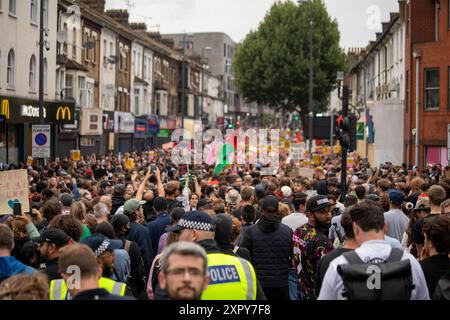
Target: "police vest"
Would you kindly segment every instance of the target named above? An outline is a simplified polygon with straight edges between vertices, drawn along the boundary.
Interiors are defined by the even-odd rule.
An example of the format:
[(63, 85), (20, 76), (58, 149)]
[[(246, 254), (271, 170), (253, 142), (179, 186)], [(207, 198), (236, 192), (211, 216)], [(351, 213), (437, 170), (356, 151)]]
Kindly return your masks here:
[(204, 300), (256, 300), (257, 281), (254, 269), (250, 262), (242, 258), (220, 253), (208, 254), (208, 274), (210, 278), (210, 282), (207, 288), (203, 293), (201, 299)]
[[(50, 300), (70, 300), (71, 298), (66, 284), (63, 279), (59, 279), (50, 281)], [(126, 285), (125, 283), (117, 282), (113, 280), (106, 278), (99, 278), (99, 288), (104, 289), (111, 294), (121, 296), (125, 296)]]

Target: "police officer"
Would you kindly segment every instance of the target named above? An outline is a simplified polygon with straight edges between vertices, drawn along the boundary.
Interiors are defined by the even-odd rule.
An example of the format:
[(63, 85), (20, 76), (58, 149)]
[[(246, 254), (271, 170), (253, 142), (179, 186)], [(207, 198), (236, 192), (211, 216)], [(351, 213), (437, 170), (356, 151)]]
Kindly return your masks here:
[(58, 263), (59, 270), (63, 279), (54, 280), (50, 282), (50, 300), (67, 300), (71, 299), (76, 300), (128, 300), (128, 298), (124, 297), (126, 289), (126, 284), (101, 277), (103, 270), (99, 265), (97, 259), (92, 250), (88, 246), (80, 244), (74, 244), (63, 247)]
[(195, 242), (204, 248), (207, 253), (208, 259), (208, 272), (210, 279), (208, 286), (201, 296), (201, 300), (246, 300), (265, 299), (264, 294), (258, 285), (254, 269), (250, 262), (244, 259), (234, 256), (222, 253), (218, 247), (214, 239), (215, 235), (215, 226), (211, 218), (207, 213), (199, 211), (194, 211), (184, 215), (177, 224), (166, 231), (171, 232), (179, 232), (179, 241), (188, 241)]

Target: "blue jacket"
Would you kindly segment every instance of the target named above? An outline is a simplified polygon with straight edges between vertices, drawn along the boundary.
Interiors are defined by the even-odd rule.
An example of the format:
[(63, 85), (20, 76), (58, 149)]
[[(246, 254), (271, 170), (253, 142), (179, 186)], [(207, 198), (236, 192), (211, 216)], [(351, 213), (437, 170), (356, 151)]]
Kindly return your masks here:
[(158, 246), (161, 235), (165, 233), (166, 227), (170, 224), (171, 220), (170, 215), (166, 212), (159, 214), (156, 219), (151, 222), (147, 225), (147, 229), (153, 246), (153, 252), (158, 252)]
[(5, 257), (0, 257), (0, 282), (14, 275), (22, 273), (31, 274), (37, 271), (33, 268), (28, 266), (17, 260), (16, 259), (16, 258), (12, 256), (9, 256)]
[(139, 247), (143, 260), (146, 274), (148, 274), (154, 258), (155, 257), (151, 240), (148, 232), (146, 228), (138, 223), (132, 222), (130, 231), (126, 239), (130, 241), (134, 241)]

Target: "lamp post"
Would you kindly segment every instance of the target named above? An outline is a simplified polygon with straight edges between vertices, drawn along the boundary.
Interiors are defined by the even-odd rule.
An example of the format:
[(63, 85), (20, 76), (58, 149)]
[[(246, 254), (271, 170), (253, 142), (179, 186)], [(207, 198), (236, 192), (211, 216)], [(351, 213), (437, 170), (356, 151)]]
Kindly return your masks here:
[(182, 127), (184, 130), (184, 122), (186, 111), (186, 48), (187, 40), (186, 40), (188, 36), (193, 36), (193, 34), (188, 34), (184, 33), (183, 36), (183, 50), (182, 71)]
[[(313, 80), (314, 76), (313, 61), (313, 32), (314, 32), (312, 16), (312, 11), (310, 15), (309, 26), (309, 111), (309, 131), (308, 135), (309, 141), (309, 152), (312, 158), (313, 131), (314, 118), (313, 99)], [(301, 5), (302, 4), (309, 3), (312, 9), (312, 4), (311, 0), (297, 0), (297, 3)]]
[(204, 98), (204, 72), (205, 64), (206, 66), (204, 55), (205, 57), (205, 51), (209, 52), (213, 50), (212, 49), (211, 47), (206, 47), (202, 48), (202, 54), (201, 58), (202, 70), (201, 89), (201, 98), (200, 115), (200, 119), (204, 118), (203, 117)]

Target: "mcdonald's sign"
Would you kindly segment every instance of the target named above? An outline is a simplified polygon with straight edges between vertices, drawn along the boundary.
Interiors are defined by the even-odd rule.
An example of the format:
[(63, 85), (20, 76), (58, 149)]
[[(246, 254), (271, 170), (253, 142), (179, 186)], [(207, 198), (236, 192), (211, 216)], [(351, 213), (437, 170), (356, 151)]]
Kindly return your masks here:
[(5, 117), (6, 120), (10, 119), (10, 109), (9, 100), (5, 99), (4, 98), (1, 102), (1, 111), (0, 115), (6, 116)]
[(72, 116), (71, 111), (68, 106), (59, 106), (57, 110), (56, 117), (56, 119), (57, 121), (62, 120), (66, 120), (70, 121), (72, 120)]

